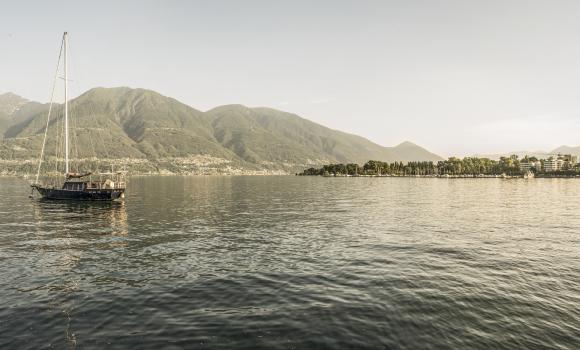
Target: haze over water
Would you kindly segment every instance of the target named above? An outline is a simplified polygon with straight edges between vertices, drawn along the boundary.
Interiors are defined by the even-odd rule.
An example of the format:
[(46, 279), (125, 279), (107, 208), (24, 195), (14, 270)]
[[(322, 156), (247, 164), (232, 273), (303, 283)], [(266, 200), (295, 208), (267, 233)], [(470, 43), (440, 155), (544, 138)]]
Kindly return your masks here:
[(165, 347), (246, 348), (531, 349), (578, 349), (580, 345), (580, 188), (576, 180), (556, 179), (515, 180), (477, 179), (269, 177), (132, 177), (125, 202), (108, 204), (49, 202), (28, 199), (28, 183), (14, 178), (0, 178), (0, 348), (158, 348)]

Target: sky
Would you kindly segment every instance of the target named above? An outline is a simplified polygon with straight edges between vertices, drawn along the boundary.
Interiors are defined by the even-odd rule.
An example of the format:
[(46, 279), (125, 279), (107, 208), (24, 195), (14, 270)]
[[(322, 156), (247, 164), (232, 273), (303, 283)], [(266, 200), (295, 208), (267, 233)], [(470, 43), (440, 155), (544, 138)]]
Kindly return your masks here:
[(559, 145), (580, 145), (580, 1), (491, 0), (305, 1), (233, 1), (0, 1), (0, 93), (12, 92), (32, 100), (48, 102), (63, 30), (69, 32), (70, 94), (74, 97), (93, 87), (126, 86), (151, 89), (201, 110), (207, 110), (219, 105), (237, 103), (249, 106), (266, 106), (294, 113), (331, 128), (361, 135), (381, 145), (390, 146), (409, 140), (443, 156), (550, 150)]

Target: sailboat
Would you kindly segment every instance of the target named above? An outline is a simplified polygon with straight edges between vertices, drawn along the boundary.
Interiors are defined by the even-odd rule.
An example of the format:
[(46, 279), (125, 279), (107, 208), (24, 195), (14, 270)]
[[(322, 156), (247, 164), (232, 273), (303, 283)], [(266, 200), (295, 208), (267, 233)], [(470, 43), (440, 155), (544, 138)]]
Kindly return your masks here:
[[(111, 201), (124, 198), (125, 188), (125, 172), (91, 173), (93, 172), (72, 172), (70, 167), (69, 150), (68, 82), (67, 67), (68, 33), (64, 32), (61, 44), (61, 49), (59, 56), (48, 114), (36, 177), (34, 181), (31, 185), (33, 193), (36, 190), (42, 198), (54, 200), (74, 200), (97, 201)], [(50, 121), (53, 104), (55, 87), (60, 65), (60, 57), (63, 57), (64, 66), (63, 70), (64, 88), (64, 173), (56, 178), (46, 181), (40, 181), (40, 175)], [(58, 164), (58, 156), (55, 163)]]

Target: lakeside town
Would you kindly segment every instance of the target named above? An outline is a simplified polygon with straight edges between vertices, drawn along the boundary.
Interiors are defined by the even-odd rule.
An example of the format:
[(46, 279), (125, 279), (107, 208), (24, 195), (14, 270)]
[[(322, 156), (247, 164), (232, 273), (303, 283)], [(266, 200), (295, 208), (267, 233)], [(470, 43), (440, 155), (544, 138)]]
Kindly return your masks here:
[(520, 159), (516, 154), (509, 157), (502, 157), (498, 160), (493, 160), (486, 158), (468, 157), (462, 158), (452, 157), (447, 160), (436, 162), (410, 162), (406, 163), (400, 162), (389, 163), (371, 160), (361, 166), (355, 163), (343, 164), (331, 164), (318, 168), (309, 168), (296, 175), (307, 176), (322, 176), (329, 177), (352, 176), (401, 176), (424, 177), (436, 177), (449, 178), (453, 177), (470, 178), (528, 178), (539, 177), (550, 178), (554, 177), (573, 178), (580, 178), (580, 164), (576, 155), (566, 154), (557, 154), (542, 160), (532, 156), (526, 156)]
[[(218, 158), (200, 155), (182, 158), (165, 158), (155, 162), (145, 159), (88, 159), (77, 160), (85, 169), (124, 169), (131, 175), (290, 175), (339, 177), (343, 176), (401, 176), (450, 178), (455, 177), (515, 177), (580, 177), (580, 164), (576, 155), (566, 154), (559, 154), (542, 159), (531, 156), (520, 158), (516, 155), (493, 160), (486, 158), (468, 157), (462, 158), (452, 157), (444, 161), (396, 162), (390, 163), (372, 160), (361, 165), (354, 163), (324, 165), (320, 168), (311, 167), (295, 174), (296, 164), (284, 164), (284, 168), (267, 168), (268, 164), (264, 164), (262, 169), (253, 169)], [(35, 173), (37, 166), (37, 160), (0, 160), (0, 176), (25, 176)], [(48, 168), (56, 169), (55, 159), (49, 159)]]
[[(303, 164), (282, 163), (278, 164), (263, 162), (257, 166), (252, 164), (238, 162), (208, 155), (192, 155), (185, 157), (168, 157), (156, 159), (134, 158), (127, 157), (123, 158), (76, 158), (71, 160), (71, 168), (78, 173), (82, 168), (89, 172), (98, 173), (104, 171), (114, 171), (121, 170), (130, 175), (261, 175), (285, 175), (294, 174), (297, 169), (302, 169), (309, 165)], [(0, 159), (0, 176), (21, 176), (26, 177), (36, 173), (38, 169), (38, 159)], [(49, 176), (59, 176), (63, 167), (62, 160), (50, 156), (43, 164), (43, 173)]]

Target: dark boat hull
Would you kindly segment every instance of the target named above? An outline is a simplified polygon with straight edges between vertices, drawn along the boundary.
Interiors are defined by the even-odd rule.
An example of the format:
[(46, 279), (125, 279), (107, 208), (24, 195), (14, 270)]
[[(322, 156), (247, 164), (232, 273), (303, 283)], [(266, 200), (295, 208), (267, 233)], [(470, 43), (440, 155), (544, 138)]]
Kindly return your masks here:
[(76, 190), (49, 188), (38, 186), (33, 186), (44, 199), (59, 200), (69, 200), (92, 201), (112, 201), (124, 197), (124, 189), (98, 189)]

